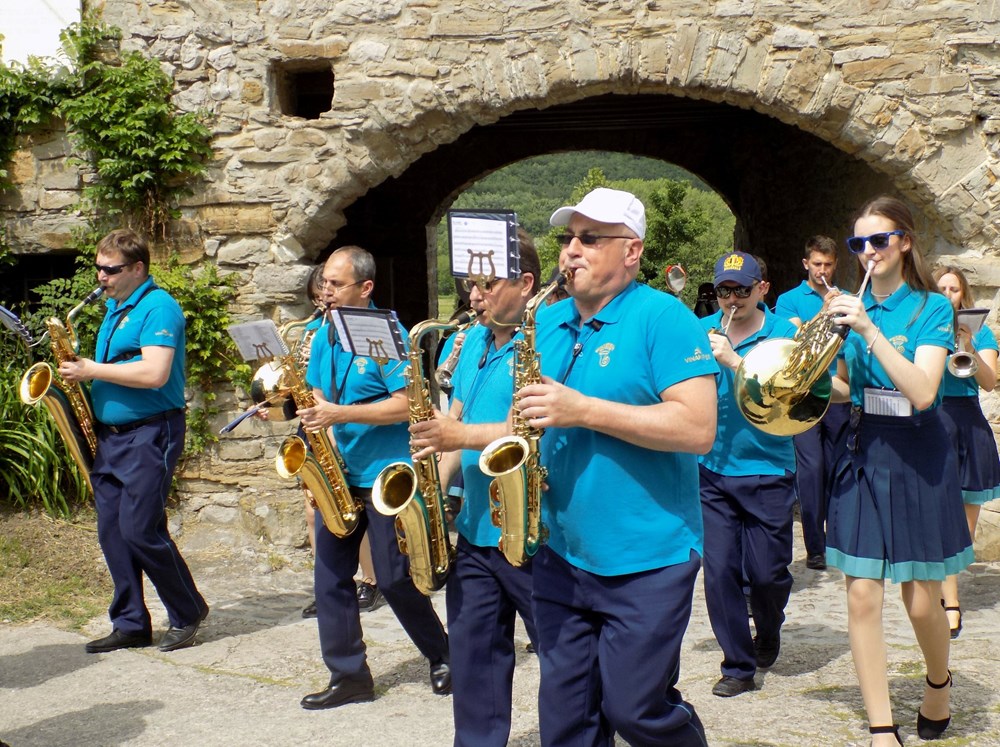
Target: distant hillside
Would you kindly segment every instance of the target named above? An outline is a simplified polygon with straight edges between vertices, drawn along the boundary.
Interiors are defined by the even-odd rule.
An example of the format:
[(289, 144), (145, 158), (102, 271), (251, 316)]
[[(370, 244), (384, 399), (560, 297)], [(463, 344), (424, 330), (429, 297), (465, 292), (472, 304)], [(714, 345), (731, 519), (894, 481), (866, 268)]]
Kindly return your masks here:
[(583, 181), (590, 169), (599, 167), (610, 181), (640, 179), (650, 181), (664, 178), (690, 182), (697, 190), (710, 191), (709, 187), (692, 174), (677, 166), (662, 161), (623, 153), (592, 151), (575, 151), (530, 158), (507, 166), (481, 179), (462, 194), (451, 207), (455, 209), (498, 209), (513, 210), (517, 213), (519, 222), (530, 234), (537, 236), (548, 232), (548, 218), (554, 210), (566, 203), (574, 187)]

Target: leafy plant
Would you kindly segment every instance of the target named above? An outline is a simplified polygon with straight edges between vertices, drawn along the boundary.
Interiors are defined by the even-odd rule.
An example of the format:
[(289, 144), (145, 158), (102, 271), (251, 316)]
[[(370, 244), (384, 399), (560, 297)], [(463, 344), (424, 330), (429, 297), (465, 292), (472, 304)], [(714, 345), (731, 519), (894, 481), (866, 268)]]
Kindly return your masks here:
[(20, 401), (19, 392), (21, 377), (33, 361), (27, 349), (8, 334), (0, 337), (0, 355), (9, 364), (0, 371), (0, 478), (0, 500), (23, 509), (40, 502), (48, 514), (56, 516), (69, 517), (78, 503), (85, 500), (88, 494), (86, 483), (66, 449), (62, 447), (57, 429), (43, 406), (29, 407)]
[(136, 52), (121, 54), (115, 48), (121, 32), (88, 18), (63, 32), (64, 46), (76, 62), (78, 89), (58, 103), (57, 112), (66, 119), (71, 141), (86, 154), (99, 179), (84, 189), (85, 198), (105, 216), (123, 215), (126, 222), (151, 236), (166, 237), (166, 226), (175, 213), (172, 207), (178, 197), (189, 192), (189, 180), (205, 170), (205, 162), (211, 155), (210, 134), (202, 115), (192, 113), (178, 114), (171, 101), (173, 83), (157, 62)]

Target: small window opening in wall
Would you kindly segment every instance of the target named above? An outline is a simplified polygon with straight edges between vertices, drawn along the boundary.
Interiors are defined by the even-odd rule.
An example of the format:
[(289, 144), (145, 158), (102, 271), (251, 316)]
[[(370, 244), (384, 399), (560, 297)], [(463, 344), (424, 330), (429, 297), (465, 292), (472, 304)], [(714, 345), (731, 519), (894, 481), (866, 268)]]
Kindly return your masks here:
[(274, 76), (276, 86), (278, 106), (282, 114), (309, 119), (318, 119), (322, 113), (331, 110), (334, 91), (334, 76), (329, 62), (317, 62), (287, 61), (275, 63)]

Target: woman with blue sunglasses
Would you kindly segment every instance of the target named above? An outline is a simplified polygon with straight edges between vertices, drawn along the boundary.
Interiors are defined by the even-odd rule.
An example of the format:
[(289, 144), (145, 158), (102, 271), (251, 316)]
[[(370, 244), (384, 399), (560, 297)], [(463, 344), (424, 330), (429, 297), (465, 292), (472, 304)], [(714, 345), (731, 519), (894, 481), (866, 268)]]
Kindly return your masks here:
[(923, 739), (938, 739), (950, 722), (949, 624), (940, 602), (943, 579), (966, 567), (974, 558), (964, 516), (956, 457), (937, 409), (946, 357), (954, 345), (953, 311), (947, 299), (940, 294), (917, 249), (912, 214), (898, 199), (880, 196), (860, 209), (848, 246), (870, 273), (870, 286), (861, 297), (844, 294), (832, 299), (829, 309), (837, 321), (851, 329), (839, 356), (837, 376), (833, 378), (834, 398), (853, 403), (849, 434), (835, 471), (827, 529), (827, 561), (846, 574), (848, 628), (852, 653), (874, 747), (902, 744), (890, 704), (886, 647), (882, 617), (885, 578), (900, 584), (902, 599), (926, 665), (926, 685), (917, 716), (917, 734)]

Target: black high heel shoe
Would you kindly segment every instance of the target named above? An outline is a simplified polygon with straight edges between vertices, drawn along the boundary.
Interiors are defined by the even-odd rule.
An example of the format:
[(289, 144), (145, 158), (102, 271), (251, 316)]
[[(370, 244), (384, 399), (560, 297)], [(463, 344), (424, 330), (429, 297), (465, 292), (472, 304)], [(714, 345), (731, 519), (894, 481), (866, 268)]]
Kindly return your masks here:
[(952, 639), (956, 639), (962, 631), (963, 625), (962, 619), (963, 619), (961, 607), (959, 606), (945, 606), (944, 600), (941, 601), (942, 606), (946, 612), (951, 612), (953, 611), (958, 613), (958, 622), (956, 627), (950, 627), (950, 622), (949, 620), (950, 638)]
[[(951, 720), (951, 716), (938, 720), (933, 720), (925, 717), (918, 708), (917, 725), (917, 731), (920, 738), (925, 741), (938, 739), (948, 726)], [(927, 686), (933, 689), (940, 689), (952, 686), (952, 676), (949, 670), (947, 679), (944, 682), (937, 684), (931, 682), (928, 677), (925, 677)]]
[(899, 726), (895, 724), (888, 726), (870, 726), (869, 729), (870, 734), (877, 734), (890, 733), (894, 735), (896, 740), (899, 745), (903, 745), (903, 742), (899, 734)]

